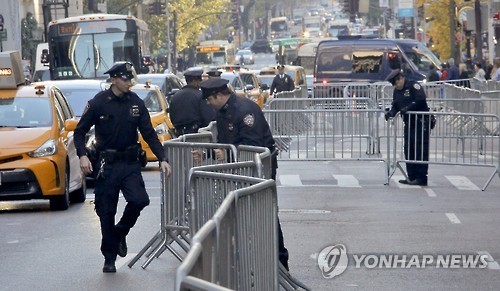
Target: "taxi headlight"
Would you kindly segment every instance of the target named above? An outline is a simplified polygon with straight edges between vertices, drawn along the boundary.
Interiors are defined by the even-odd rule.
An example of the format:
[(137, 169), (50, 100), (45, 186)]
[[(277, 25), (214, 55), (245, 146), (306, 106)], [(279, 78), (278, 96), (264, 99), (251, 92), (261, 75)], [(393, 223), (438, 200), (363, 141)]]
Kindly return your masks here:
[(155, 131), (157, 134), (158, 135), (162, 135), (167, 133), (168, 132), (168, 128), (166, 123), (164, 122), (154, 127)]
[(29, 156), (33, 158), (36, 158), (54, 155), (55, 154), (57, 153), (57, 144), (56, 140), (52, 139), (48, 140), (44, 143), (44, 144), (34, 151), (28, 153), (28, 157)]

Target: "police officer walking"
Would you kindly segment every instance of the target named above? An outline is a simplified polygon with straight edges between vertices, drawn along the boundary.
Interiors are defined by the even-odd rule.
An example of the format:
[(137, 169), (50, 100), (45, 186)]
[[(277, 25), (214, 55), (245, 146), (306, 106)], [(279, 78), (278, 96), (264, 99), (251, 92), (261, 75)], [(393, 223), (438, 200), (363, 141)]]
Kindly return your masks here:
[[(407, 160), (420, 161), (429, 161), (429, 137), (431, 128), (430, 119), (430, 115), (416, 114), (408, 114), (407, 111), (415, 111), (428, 112), (429, 108), (426, 101), (426, 95), (419, 83), (406, 79), (400, 70), (393, 70), (386, 79), (394, 86), (393, 99), (391, 108), (385, 113), (385, 119), (388, 120), (394, 117), (398, 111), (401, 113), (404, 124), (404, 155)], [(428, 163), (421, 164), (408, 162), (406, 165), (408, 179), (400, 180), (399, 183), (413, 185), (427, 186), (428, 180)]]
[(285, 72), (285, 66), (283, 65), (279, 65), (277, 66), (278, 72), (274, 78), (270, 88), (270, 94), (278, 93), (284, 91), (293, 91), (295, 87), (293, 79), (287, 74)]
[(203, 72), (202, 70), (193, 70), (184, 72), (187, 85), (173, 95), (170, 102), (170, 115), (171, 121), (175, 129), (175, 134), (178, 136), (185, 134), (194, 133), (198, 132), (199, 128), (207, 126), (211, 121), (215, 120), (216, 113), (214, 109), (202, 98), (202, 94), (199, 88)]
[[(133, 73), (132, 63), (127, 62), (118, 62), (105, 73), (110, 75), (112, 84), (110, 88), (97, 94), (88, 103), (74, 133), (74, 140), (82, 171), (86, 174), (92, 174), (95, 179), (95, 210), (100, 219), (102, 239), (101, 244), (101, 251), (105, 259), (103, 273), (116, 273), (115, 261), (117, 255), (124, 257), (127, 253), (126, 237), (130, 230), (135, 224), (143, 208), (147, 206), (150, 202), (141, 173), (141, 164), (140, 159), (142, 151), (138, 142), (138, 129), (143, 137), (159, 160), (162, 171), (168, 178), (172, 172), (165, 155), (164, 150), (151, 123), (149, 113), (142, 99), (130, 90)], [(95, 125), (96, 153), (89, 152), (85, 146), (85, 137), (92, 125)], [(115, 219), (120, 189), (127, 203), (122, 216), (115, 226)]]
[[(246, 98), (240, 97), (233, 93), (228, 86), (228, 80), (224, 79), (209, 79), (200, 84), (204, 99), (217, 110), (217, 128), (218, 134), (217, 138), (219, 143), (232, 144), (236, 146), (243, 145), (249, 145), (269, 148), (272, 154), (272, 179), (276, 179), (277, 157), (277, 150), (268, 124), (261, 110), (257, 104), (251, 100)], [(283, 266), (288, 270), (288, 251), (285, 247), (281, 227), (278, 218), (279, 259)], [(225, 151), (221, 149), (215, 151), (216, 158), (220, 160), (225, 160)], [(195, 155), (195, 160), (201, 159), (198, 152), (198, 156)]]

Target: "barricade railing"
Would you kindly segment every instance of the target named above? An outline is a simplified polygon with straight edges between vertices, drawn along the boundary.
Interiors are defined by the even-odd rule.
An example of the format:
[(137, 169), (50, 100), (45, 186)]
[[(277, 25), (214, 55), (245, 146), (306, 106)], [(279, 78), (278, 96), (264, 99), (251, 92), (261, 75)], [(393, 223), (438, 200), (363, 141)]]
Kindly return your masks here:
[(215, 179), (231, 179), (252, 185), (229, 193), (212, 218), (205, 223), (192, 239), (192, 248), (177, 271), (175, 290), (228, 290), (222, 288), (228, 288), (232, 290), (278, 290), (277, 225), (277, 205), (276, 186), (274, 180), (269, 180), (216, 173), (203, 173), (199, 171), (193, 171), (193, 177), (201, 175)]
[[(406, 171), (401, 167), (401, 163), (432, 164), (467, 166), (490, 167), (495, 168), (482, 188), (483, 192), (496, 174), (500, 176), (500, 162), (499, 158), (500, 146), (500, 136), (490, 131), (490, 128), (498, 128), (500, 121), (498, 116), (490, 114), (444, 112), (408, 112), (408, 120), (409, 124), (428, 119), (430, 115), (436, 116), (436, 126), (432, 131), (428, 122), (423, 126), (417, 126), (417, 130), (408, 133), (414, 137), (418, 146), (414, 148), (421, 151), (408, 153), (415, 158), (407, 158), (404, 154), (405, 143), (398, 144), (398, 140), (403, 136), (402, 121), (399, 115), (391, 121), (392, 128), (387, 128), (389, 139), (386, 150), (391, 153), (388, 158), (389, 179), (398, 167), (406, 177)], [(424, 130), (430, 131), (428, 156), (424, 152)]]
[[(275, 140), (285, 140), (289, 142), (285, 151), (280, 152), (280, 159), (313, 160), (319, 160), (350, 159), (354, 160), (381, 159), (373, 156), (380, 153), (378, 142), (379, 117), (384, 115), (381, 109), (332, 109), (324, 108), (322, 109), (282, 110), (269, 109), (264, 111), (265, 116), (271, 128)], [(297, 116), (308, 121), (306, 123), (295, 121)]]
[(271, 154), (272, 154), (268, 148), (262, 147), (243, 145), (239, 145), (237, 149), (237, 160), (241, 162), (246, 161), (252, 161), (256, 163), (257, 175), (253, 175), (251, 176), (256, 177), (268, 179), (273, 178), (271, 177), (272, 165), (272, 159)]
[[(189, 171), (192, 167), (204, 165), (226, 163), (235, 161), (236, 155), (236, 148), (232, 145), (208, 143), (192, 143), (173, 141), (169, 141), (162, 143), (172, 168), (172, 174), (162, 188), (161, 201), (161, 221), (160, 230), (130, 262), (127, 266), (132, 267), (145, 253), (148, 258), (141, 268), (146, 268), (152, 260), (160, 255), (167, 249), (178, 259), (182, 260), (183, 254), (189, 250), (189, 211), (190, 207), (189, 183)], [(225, 161), (219, 161), (212, 156), (213, 149), (224, 148), (229, 155)], [(193, 157), (193, 151), (198, 151), (202, 156), (201, 162), (194, 162)], [(174, 242), (178, 248), (171, 247)]]
[[(190, 170), (189, 178), (190, 184), (190, 210), (189, 225), (191, 234), (196, 233), (206, 221), (210, 219), (226, 197), (227, 194), (231, 191), (246, 187), (250, 185), (247, 180), (237, 179), (233, 176), (242, 177), (257, 177), (257, 167), (255, 162), (251, 161), (245, 162), (237, 162), (226, 164), (195, 167)], [(210, 173), (218, 173), (223, 174), (215, 177)]]

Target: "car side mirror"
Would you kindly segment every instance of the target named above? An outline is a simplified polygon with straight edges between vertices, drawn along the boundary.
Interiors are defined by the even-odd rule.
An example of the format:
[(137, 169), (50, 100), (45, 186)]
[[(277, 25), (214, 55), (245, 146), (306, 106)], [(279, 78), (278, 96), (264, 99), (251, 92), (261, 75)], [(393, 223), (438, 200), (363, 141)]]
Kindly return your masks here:
[(245, 86), (245, 88), (247, 91), (255, 89), (254, 88), (254, 86), (250, 84), (249, 84)]
[(49, 53), (48, 49), (43, 49), (41, 54), (41, 58), (40, 61), (44, 66), (48, 66), (49, 62)]

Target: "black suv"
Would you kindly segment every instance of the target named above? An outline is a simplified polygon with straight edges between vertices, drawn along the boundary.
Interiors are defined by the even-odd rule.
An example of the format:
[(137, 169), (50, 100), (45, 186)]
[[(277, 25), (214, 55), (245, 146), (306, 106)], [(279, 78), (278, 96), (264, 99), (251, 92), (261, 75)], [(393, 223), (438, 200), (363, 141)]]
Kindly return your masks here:
[(272, 49), (268, 40), (266, 39), (256, 39), (250, 47), (251, 51), (254, 53), (272, 53)]

